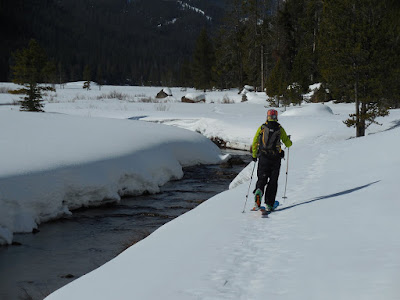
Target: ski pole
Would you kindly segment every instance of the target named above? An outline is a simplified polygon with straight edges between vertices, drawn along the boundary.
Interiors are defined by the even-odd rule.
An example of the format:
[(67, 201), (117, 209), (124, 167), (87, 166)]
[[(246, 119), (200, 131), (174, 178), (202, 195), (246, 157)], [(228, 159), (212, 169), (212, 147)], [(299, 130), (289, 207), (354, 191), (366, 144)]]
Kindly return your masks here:
[(289, 154), (290, 148), (288, 148), (287, 164), (286, 173), (286, 180), (285, 185), (284, 196), (281, 198), (286, 199), (287, 199), (286, 194), (287, 182), (288, 178), (288, 174), (289, 160)]
[(249, 192), (251, 185), (252, 180), (254, 171), (256, 164), (256, 162), (254, 162), (254, 166), (253, 167), (251, 176), (250, 181), (249, 187), (248, 190), (246, 197), (245, 203), (244, 206), (242, 213), (245, 213), (245, 208), (247, 203)]

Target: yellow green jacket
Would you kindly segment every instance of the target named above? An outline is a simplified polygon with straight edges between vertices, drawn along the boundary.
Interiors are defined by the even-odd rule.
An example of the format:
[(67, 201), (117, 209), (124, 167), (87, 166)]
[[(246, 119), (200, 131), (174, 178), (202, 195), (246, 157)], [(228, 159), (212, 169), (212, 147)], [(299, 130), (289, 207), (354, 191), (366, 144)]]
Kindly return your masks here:
[[(252, 148), (252, 155), (255, 159), (257, 156), (259, 144), (259, 137), (261, 132), (262, 124), (258, 129), (253, 139)], [(281, 125), (279, 125), (280, 129), (280, 138), (284, 145), (289, 148), (291, 145), (292, 147), (292, 142), (289, 137), (286, 133), (284, 129)], [(268, 122), (264, 123), (267, 124)], [(273, 122), (275, 121), (270, 121)]]

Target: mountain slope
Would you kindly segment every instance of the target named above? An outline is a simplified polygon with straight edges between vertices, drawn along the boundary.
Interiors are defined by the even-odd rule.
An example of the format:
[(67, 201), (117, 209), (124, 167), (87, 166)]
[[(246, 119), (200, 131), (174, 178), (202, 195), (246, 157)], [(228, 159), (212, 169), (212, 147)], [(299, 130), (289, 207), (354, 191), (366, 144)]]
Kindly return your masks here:
[(154, 83), (160, 84), (178, 76), (183, 59), (191, 57), (194, 42), (201, 29), (205, 26), (212, 32), (218, 25), (224, 12), (223, 1), (189, 0), (176, 1), (154, 0), (117, 1), (113, 0), (67, 0), (29, 1), (17, 0), (12, 2), (6, 1), (0, 4), (1, 35), (5, 43), (0, 52), (0, 81), (10, 80), (9, 62), (11, 52), (26, 46), (29, 39), (34, 38), (45, 48), (49, 56), (59, 63), (59, 75), (68, 80), (81, 80), (84, 66), (90, 65), (93, 79), (103, 79), (110, 83), (127, 83), (131, 84)]

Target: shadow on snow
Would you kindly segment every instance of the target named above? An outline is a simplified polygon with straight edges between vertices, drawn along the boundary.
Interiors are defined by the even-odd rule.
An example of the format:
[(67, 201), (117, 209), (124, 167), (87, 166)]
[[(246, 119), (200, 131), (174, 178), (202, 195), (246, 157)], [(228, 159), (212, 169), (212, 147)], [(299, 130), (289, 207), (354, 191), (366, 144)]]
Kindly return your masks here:
[(400, 120), (396, 120), (392, 122), (393, 124), (393, 126), (385, 130), (386, 131), (392, 130), (398, 127), (400, 127)]
[(300, 205), (308, 204), (313, 202), (322, 200), (336, 197), (352, 193), (354, 192), (368, 187), (381, 181), (379, 179), (378, 181), (372, 182), (368, 184), (350, 189), (346, 190), (336, 193), (324, 196), (321, 196), (308, 201), (303, 202), (295, 204), (285, 207), (276, 209), (275, 212), (286, 210)]

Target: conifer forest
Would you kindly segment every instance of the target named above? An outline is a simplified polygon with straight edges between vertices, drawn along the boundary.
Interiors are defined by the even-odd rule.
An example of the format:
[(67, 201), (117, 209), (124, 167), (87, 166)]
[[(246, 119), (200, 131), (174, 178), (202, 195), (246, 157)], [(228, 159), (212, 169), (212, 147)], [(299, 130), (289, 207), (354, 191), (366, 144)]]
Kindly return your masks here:
[[(0, 81), (12, 81), (17, 53), (33, 39), (43, 48), (50, 63), (45, 81), (56, 83), (81, 80), (92, 81), (102, 84), (147, 85), (194, 87), (204, 90), (212, 89), (240, 88), (247, 84), (276, 98), (277, 104), (300, 103), (310, 84), (322, 83), (321, 88), (314, 96), (313, 101), (327, 101), (332, 100), (357, 103), (355, 114), (348, 121), (348, 126), (365, 122), (374, 122), (374, 116), (384, 115), (389, 107), (399, 107), (400, 81), (400, 3), (396, 0), (192, 0), (181, 1), (135, 0), (0, 0), (1, 39), (0, 56)], [(358, 133), (363, 136), (363, 125)]]

